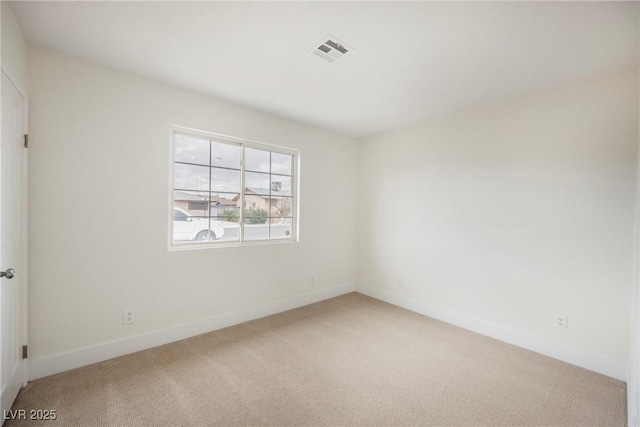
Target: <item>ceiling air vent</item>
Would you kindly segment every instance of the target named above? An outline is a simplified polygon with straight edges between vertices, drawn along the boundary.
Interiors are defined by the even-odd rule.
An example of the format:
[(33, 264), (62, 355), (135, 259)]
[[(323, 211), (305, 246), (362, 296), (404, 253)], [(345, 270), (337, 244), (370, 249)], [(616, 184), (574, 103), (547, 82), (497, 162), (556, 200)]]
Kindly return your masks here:
[(320, 44), (315, 46), (311, 53), (322, 58), (330, 62), (333, 62), (338, 59), (342, 57), (350, 51), (354, 49), (348, 47), (343, 43), (339, 41), (334, 37), (330, 36), (326, 36)]

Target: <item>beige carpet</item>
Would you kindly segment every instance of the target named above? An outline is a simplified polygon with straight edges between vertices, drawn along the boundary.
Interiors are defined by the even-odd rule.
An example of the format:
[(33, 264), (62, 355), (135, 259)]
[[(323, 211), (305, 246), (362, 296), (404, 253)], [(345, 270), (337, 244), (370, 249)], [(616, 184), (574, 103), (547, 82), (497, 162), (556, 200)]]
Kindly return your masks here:
[[(624, 383), (405, 310), (356, 293), (347, 295), (182, 341), (34, 381), (20, 393), (13, 409), (56, 409), (59, 417), (56, 421), (31, 422), (41, 426), (80, 426), (285, 425), (457, 425), (624, 426), (626, 417), (626, 396)], [(6, 425), (12, 427), (30, 423), (10, 420)]]

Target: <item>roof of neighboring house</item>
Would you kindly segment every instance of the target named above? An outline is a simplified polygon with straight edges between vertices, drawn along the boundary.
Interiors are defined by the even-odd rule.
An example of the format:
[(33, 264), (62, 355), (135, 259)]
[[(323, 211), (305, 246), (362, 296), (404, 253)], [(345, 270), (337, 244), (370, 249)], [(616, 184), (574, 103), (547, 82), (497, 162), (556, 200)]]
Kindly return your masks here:
[[(199, 202), (207, 202), (208, 197), (203, 195), (201, 196), (186, 192), (177, 190), (174, 193), (174, 200), (178, 201)], [(235, 199), (227, 199), (219, 197), (216, 195), (211, 196), (211, 204), (219, 204), (225, 206), (236, 206), (236, 202)]]
[[(265, 198), (269, 197), (269, 194), (264, 194), (269, 192), (268, 188), (267, 190), (266, 190), (262, 188), (257, 188), (253, 187), (255, 188), (246, 188), (245, 193), (246, 194), (257, 195)], [(291, 196), (291, 192), (288, 190), (271, 190), (270, 195), (273, 196)]]
[[(200, 196), (184, 191), (174, 190), (174, 200), (178, 201), (207, 202), (207, 196)], [(216, 195), (211, 196), (211, 204), (220, 204), (224, 206), (236, 206), (239, 198), (239, 194), (232, 199), (222, 198)], [(247, 187), (245, 190), (245, 194), (261, 197), (266, 199), (269, 198), (269, 194), (263, 194), (266, 190), (259, 188), (251, 188)], [(290, 191), (284, 191), (271, 191), (271, 196), (289, 196), (291, 195)]]
[[(269, 197), (269, 195), (261, 194), (259, 193), (264, 193), (265, 190), (256, 188), (247, 188), (249, 187), (245, 188), (245, 194), (248, 195), (254, 195), (259, 197), (266, 198), (265, 199)], [(237, 201), (239, 199), (240, 195), (236, 195), (233, 200)]]
[[(245, 190), (245, 194), (249, 194), (256, 195), (263, 197), (268, 197), (268, 191), (270, 190), (266, 189), (267, 190), (260, 188), (251, 188), (247, 187)], [(266, 192), (267, 194), (263, 194)]]
[(213, 196), (211, 199), (211, 203), (214, 204), (219, 204), (223, 206), (236, 206), (237, 202), (235, 198), (233, 199), (229, 199), (221, 198), (217, 196)]
[(271, 192), (271, 196), (291, 196), (291, 191), (289, 190), (280, 190), (278, 191), (273, 191)]
[[(267, 198), (271, 195), (272, 196), (291, 196), (291, 191), (285, 190), (276, 191), (271, 189), (271, 193), (269, 196), (269, 190), (265, 190), (264, 188), (248, 187), (244, 189), (244, 194), (248, 194), (252, 196), (258, 196), (262, 197)], [(235, 200), (239, 199), (237, 195), (234, 199)]]
[(174, 190), (174, 200), (179, 201), (196, 201), (200, 202), (208, 200), (207, 199), (207, 197), (202, 196), (198, 196), (193, 194), (181, 191), (176, 190), (175, 192)]

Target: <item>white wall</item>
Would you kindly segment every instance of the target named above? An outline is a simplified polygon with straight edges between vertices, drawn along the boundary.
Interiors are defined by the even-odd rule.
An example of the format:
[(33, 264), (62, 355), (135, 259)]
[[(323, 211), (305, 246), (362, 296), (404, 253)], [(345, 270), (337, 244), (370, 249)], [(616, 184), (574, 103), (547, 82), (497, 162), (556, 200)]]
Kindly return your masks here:
[(0, 6), (1, 8), (1, 65), (2, 69), (12, 81), (23, 95), (26, 95), (27, 83), (27, 61), (26, 57), (27, 53), (26, 44), (21, 28), (7, 1), (2, 1)]
[[(40, 48), (29, 47), (30, 120), (29, 243), (30, 258), (29, 329), (30, 356), (33, 377), (114, 355), (110, 342), (134, 336), (239, 311), (248, 310), (288, 299), (307, 302), (332, 294), (319, 292), (316, 297), (295, 300), (299, 296), (355, 282), (356, 141), (345, 137), (92, 64)], [(167, 247), (170, 124), (301, 149), (300, 243), (168, 252)], [(62, 358), (76, 358), (75, 350), (96, 345), (90, 356), (77, 357), (75, 362), (66, 365), (53, 355), (63, 353)], [(137, 323), (124, 327), (122, 321), (124, 308), (136, 309)], [(316, 285), (310, 288), (306, 278), (314, 274)]]
[[(486, 333), (619, 378), (626, 377), (629, 334), (636, 160), (638, 147), (638, 69), (634, 69), (563, 88), (453, 114), (442, 118), (364, 139), (359, 143), (358, 226), (358, 285), (365, 292)], [(554, 328), (554, 314), (568, 315), (568, 331)], [(400, 275), (404, 284), (396, 283)]]
[[(636, 181), (636, 193), (635, 218), (633, 266), (633, 276), (631, 298), (630, 350), (629, 354), (627, 390), (628, 425), (632, 427), (636, 427), (640, 426), (640, 155), (637, 159), (638, 163)], [(639, 147), (640, 145), (640, 115), (638, 121)], [(640, 90), (638, 94), (640, 100)]]
[(628, 425), (632, 427), (636, 427), (640, 425), (639, 411), (640, 409), (640, 309), (640, 285), (639, 274), (640, 262), (639, 258), (640, 254), (639, 248), (640, 240), (639, 207), (639, 201), (640, 179), (636, 195), (635, 224), (634, 234), (636, 239), (634, 247), (634, 270), (630, 306), (631, 317), (630, 326), (630, 346), (628, 368), (627, 391)]
[[(357, 282), (363, 292), (416, 307), (454, 323), (462, 318), (488, 327), (480, 332), (512, 331), (536, 350), (580, 364), (575, 355), (594, 358), (582, 365), (616, 377), (627, 367), (631, 287), (633, 218), (638, 122), (637, 69), (532, 96), (460, 112), (440, 119), (364, 139), (357, 146), (351, 139), (123, 73), (94, 65), (41, 48), (29, 48), (29, 80), (31, 100), (30, 201), (30, 358), (36, 377), (158, 343), (139, 337), (173, 328), (172, 339), (181, 338), (187, 330), (179, 326), (262, 307), (286, 308), (280, 301), (309, 301), (346, 290), (356, 277), (355, 227), (358, 223)], [(174, 252), (166, 250), (169, 123), (302, 149), (301, 243)], [(138, 321), (132, 326), (122, 326), (122, 309), (136, 308)], [(569, 315), (568, 331), (553, 328), (554, 314)], [(111, 352), (108, 347), (125, 341), (137, 344)], [(544, 350), (542, 345), (577, 351), (566, 353)], [(317, 277), (314, 289), (305, 284), (310, 273)], [(75, 361), (56, 365), (62, 358)]]

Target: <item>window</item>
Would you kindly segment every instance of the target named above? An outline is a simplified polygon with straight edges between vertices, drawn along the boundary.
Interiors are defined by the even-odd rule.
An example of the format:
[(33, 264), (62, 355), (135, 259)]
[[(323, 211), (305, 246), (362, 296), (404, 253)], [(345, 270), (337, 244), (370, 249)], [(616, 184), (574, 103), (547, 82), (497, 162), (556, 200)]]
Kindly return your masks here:
[(177, 209), (174, 209), (173, 214), (173, 221), (186, 221), (188, 216), (187, 215), (187, 214)]
[(204, 202), (189, 202), (189, 210), (202, 210), (206, 211), (208, 203), (207, 201), (202, 201)]
[(296, 180), (298, 151), (232, 138), (189, 131), (175, 130), (173, 136), (172, 216), (170, 238), (172, 247), (189, 247), (202, 245), (237, 244), (255, 242), (288, 241), (296, 240), (297, 216), (297, 184)]

